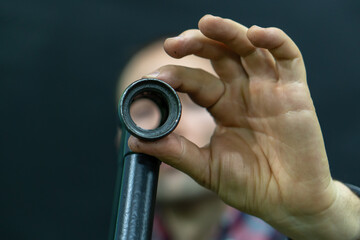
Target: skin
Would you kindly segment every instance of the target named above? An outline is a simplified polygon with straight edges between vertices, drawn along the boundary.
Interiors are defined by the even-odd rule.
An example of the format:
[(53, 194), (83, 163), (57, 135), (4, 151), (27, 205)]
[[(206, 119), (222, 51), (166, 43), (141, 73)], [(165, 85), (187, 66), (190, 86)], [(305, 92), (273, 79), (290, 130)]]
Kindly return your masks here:
[(249, 28), (228, 19), (206, 15), (199, 22), (199, 29), (185, 31), (178, 37), (167, 39), (164, 44), (165, 51), (174, 58), (180, 58), (192, 54), (210, 60), (215, 72), (213, 75), (200, 69), (169, 65), (160, 68), (146, 77), (155, 77), (168, 83), (178, 91), (188, 94), (195, 103), (206, 108), (215, 120), (216, 127), (209, 144), (203, 147), (199, 147), (181, 135), (174, 133), (156, 142), (145, 142), (133, 137), (129, 139), (129, 147), (134, 151), (146, 153), (157, 157), (164, 162), (186, 173), (202, 185), (216, 193), (226, 203), (240, 210), (262, 218), (280, 231), (294, 239), (360, 239), (360, 200), (343, 184), (332, 179), (330, 173), (322, 134), (307, 84), (305, 68), (301, 54), (294, 42), (282, 31), (276, 28), (262, 28), (255, 26)]

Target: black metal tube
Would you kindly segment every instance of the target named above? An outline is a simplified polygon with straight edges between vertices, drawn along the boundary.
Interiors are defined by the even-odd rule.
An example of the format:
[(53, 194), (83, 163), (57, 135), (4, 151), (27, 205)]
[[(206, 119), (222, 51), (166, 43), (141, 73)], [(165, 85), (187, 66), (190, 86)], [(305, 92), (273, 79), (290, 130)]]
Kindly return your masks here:
[[(156, 79), (141, 79), (128, 87), (125, 91), (119, 103), (119, 114), (122, 131), (122, 139), (119, 154), (119, 164), (114, 197), (114, 202), (113, 213), (110, 228), (109, 240), (151, 240), (153, 220), (160, 161), (156, 158), (145, 154), (131, 152), (127, 144), (130, 133), (144, 140), (155, 140), (165, 136), (174, 130), (180, 119), (181, 111), (181, 103), (176, 93), (168, 84)], [(130, 105), (139, 98), (146, 98), (155, 102), (158, 106), (162, 114), (160, 124), (157, 128), (150, 130), (142, 129), (133, 122), (130, 115)]]
[(115, 231), (115, 240), (144, 240), (151, 239), (155, 201), (160, 161), (157, 159), (148, 155), (136, 153), (132, 153), (124, 157), (124, 169), (123, 173), (117, 217), (117, 223)]
[(123, 174), (124, 166), (124, 156), (129, 153), (131, 152), (128, 146), (127, 142), (129, 138), (130, 134), (125, 130), (123, 130), (121, 136), (121, 140), (120, 145), (118, 151), (118, 157), (117, 168), (115, 184), (114, 194), (114, 198), (111, 216), (110, 223), (108, 240), (114, 240), (115, 238), (115, 231), (117, 222), (118, 214), (119, 203), (120, 199), (121, 183)]

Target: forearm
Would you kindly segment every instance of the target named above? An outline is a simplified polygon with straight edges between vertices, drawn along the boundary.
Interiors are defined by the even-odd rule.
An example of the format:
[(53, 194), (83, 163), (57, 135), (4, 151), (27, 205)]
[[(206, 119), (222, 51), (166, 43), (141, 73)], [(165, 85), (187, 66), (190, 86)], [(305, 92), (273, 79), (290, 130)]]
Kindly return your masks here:
[(332, 206), (316, 216), (299, 218), (294, 221), (294, 225), (287, 234), (292, 237), (293, 240), (305, 240), (309, 239), (314, 240), (326, 240), (336, 240), (340, 239), (345, 240), (360, 240), (360, 199), (348, 187), (341, 183), (336, 181), (335, 184), (337, 188), (337, 197)]

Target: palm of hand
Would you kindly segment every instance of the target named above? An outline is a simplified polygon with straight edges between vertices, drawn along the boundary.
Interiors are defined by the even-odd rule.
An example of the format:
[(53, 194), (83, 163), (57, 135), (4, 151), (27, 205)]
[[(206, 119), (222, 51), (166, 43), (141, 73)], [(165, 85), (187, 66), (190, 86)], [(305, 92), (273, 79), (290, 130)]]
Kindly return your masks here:
[[(210, 59), (218, 77), (201, 70), (170, 66), (161, 68), (157, 77), (167, 82), (178, 91), (187, 93), (198, 104), (207, 108), (216, 121), (217, 126), (209, 145), (204, 148), (199, 148), (183, 137), (172, 134), (154, 144), (130, 138), (129, 145), (132, 149), (152, 155), (188, 174), (201, 184), (215, 191), (227, 203), (241, 210), (261, 217), (271, 222), (277, 222), (289, 215), (306, 214), (317, 214), (331, 205), (335, 195), (331, 185), (331, 179), (321, 132), (306, 81), (305, 69), (300, 52), (288, 36), (278, 29), (262, 29), (255, 27), (248, 29), (230, 20), (206, 16), (199, 23), (200, 30), (189, 30), (176, 38), (167, 40), (164, 47), (168, 54), (177, 58), (192, 54)], [(303, 201), (309, 198), (313, 201)]]
[[(231, 86), (228, 87), (229, 91), (242, 91), (243, 98), (238, 98), (236, 103), (233, 99), (221, 99), (211, 110), (218, 121), (218, 125), (209, 146), (211, 154), (211, 163), (208, 183), (210, 188), (214, 190), (228, 203), (254, 215), (274, 216), (276, 212), (276, 207), (286, 205), (289, 211), (317, 212), (319, 209), (327, 207), (312, 203), (308, 205), (309, 201), (302, 201), (302, 199), (316, 198), (315, 193), (327, 184), (330, 177), (320, 129), (307, 86), (305, 81), (300, 82), (276, 81), (258, 78), (249, 80), (245, 87), (236, 88)], [(230, 111), (232, 114), (223, 114)], [(299, 206), (299, 202), (305, 205)], [(230, 105), (225, 104), (232, 101)], [(234, 192), (238, 195), (230, 194)], [(319, 180), (322, 185), (318, 184)]]

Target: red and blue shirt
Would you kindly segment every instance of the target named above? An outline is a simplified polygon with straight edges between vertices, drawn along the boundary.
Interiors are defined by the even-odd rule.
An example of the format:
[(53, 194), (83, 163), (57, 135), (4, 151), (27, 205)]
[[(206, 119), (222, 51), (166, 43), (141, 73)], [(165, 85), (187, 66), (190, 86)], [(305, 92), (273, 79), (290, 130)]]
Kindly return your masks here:
[[(262, 220), (258, 218), (241, 212), (233, 208), (228, 207), (225, 211), (222, 217), (220, 225), (216, 235), (212, 240), (283, 240), (287, 239), (286, 237), (277, 231), (268, 224)], [(169, 235), (161, 221), (160, 217), (155, 217), (154, 222), (153, 235), (152, 240), (171, 240)]]

